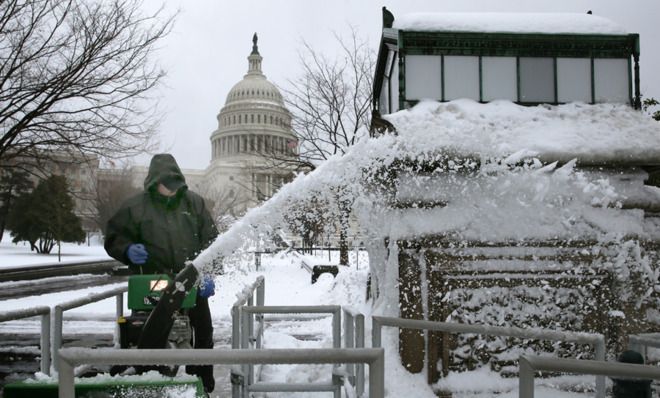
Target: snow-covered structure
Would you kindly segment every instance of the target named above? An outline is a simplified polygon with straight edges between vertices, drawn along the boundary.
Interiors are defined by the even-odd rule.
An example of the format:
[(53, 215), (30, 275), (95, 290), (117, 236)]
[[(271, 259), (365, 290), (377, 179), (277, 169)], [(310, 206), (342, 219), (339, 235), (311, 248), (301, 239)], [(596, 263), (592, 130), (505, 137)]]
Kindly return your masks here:
[[(648, 331), (659, 324), (657, 242), (660, 232), (660, 189), (645, 184), (660, 164), (660, 126), (639, 111), (639, 38), (608, 20), (589, 14), (415, 14), (396, 19), (384, 8), (382, 36), (374, 85), (374, 107), (397, 129), (399, 145), (406, 148), (382, 166), (384, 176), (378, 189), (390, 204), (385, 217), (373, 217), (366, 228), (384, 238), (385, 244), (372, 246), (371, 261), (385, 266), (374, 267), (376, 286), (397, 305), (397, 315), (407, 318), (598, 332), (606, 334), (614, 351), (628, 333)], [(413, 372), (422, 371), (426, 362), (429, 382), (436, 381), (440, 372), (459, 362), (493, 358), (507, 360), (497, 354), (510, 347), (508, 342), (472, 336), (455, 341), (446, 335), (403, 330), (399, 338), (403, 365)]]
[(423, 99), (446, 101), (462, 98), (468, 98), (482, 102), (504, 99), (523, 104), (554, 104), (578, 101), (589, 103), (628, 103), (640, 108), (639, 77), (639, 36), (604, 18), (589, 14), (479, 13), (419, 13), (406, 15), (396, 19), (387, 10), (383, 10), (383, 29), (376, 70), (374, 89), (374, 103), (381, 114), (388, 114), (408, 107)]

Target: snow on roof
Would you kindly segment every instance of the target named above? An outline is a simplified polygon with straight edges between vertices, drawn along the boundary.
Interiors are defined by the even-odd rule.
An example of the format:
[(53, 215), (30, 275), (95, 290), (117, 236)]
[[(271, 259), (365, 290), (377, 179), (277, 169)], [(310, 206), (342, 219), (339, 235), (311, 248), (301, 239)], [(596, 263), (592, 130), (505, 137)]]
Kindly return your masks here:
[(408, 111), (401, 111), (386, 117), (396, 126), (405, 152), (420, 153), (441, 148), (467, 156), (484, 157), (510, 157), (515, 164), (515, 157), (534, 156), (546, 162), (560, 161), (565, 162), (577, 157), (579, 164), (658, 164), (660, 160), (660, 123), (626, 105), (573, 103), (556, 106), (544, 105), (533, 107), (520, 106), (508, 101), (498, 101), (482, 104), (469, 100), (457, 100), (443, 103), (424, 101)]
[(612, 34), (619, 35), (628, 33), (623, 27), (603, 17), (588, 14), (568, 13), (411, 13), (396, 18), (393, 27), (397, 29), (409, 31), (477, 32), (568, 34)]
[[(397, 127), (398, 133), (359, 141), (342, 156), (334, 156), (307, 175), (300, 175), (292, 182), (282, 187), (270, 200), (248, 212), (193, 262), (198, 267), (210, 267), (218, 256), (231, 257), (252, 242), (268, 239), (280, 228), (287, 229), (287, 216), (312, 198), (329, 204), (325, 212), (338, 216), (339, 203), (350, 203), (365, 240), (382, 241), (382, 237), (402, 238), (444, 233), (458, 233), (458, 238), (495, 240), (560, 238), (571, 239), (598, 239), (601, 235), (636, 236), (658, 236), (660, 228), (647, 222), (639, 209), (621, 210), (621, 204), (632, 191), (629, 184), (642, 186), (646, 173), (638, 172), (628, 185), (615, 182), (616, 171), (606, 171), (604, 175), (590, 175), (576, 169), (575, 165), (645, 165), (660, 160), (660, 124), (648, 116), (625, 105), (605, 104), (592, 105), (577, 103), (555, 106), (523, 107), (505, 100), (482, 104), (469, 100), (457, 100), (448, 103), (422, 102), (413, 108), (385, 116)], [(449, 159), (479, 159), (482, 165), (465, 173), (448, 170), (439, 170), (450, 178), (444, 183), (434, 183), (432, 191), (448, 193), (446, 208), (394, 210), (382, 190), (393, 190), (392, 186), (382, 185), (376, 171), (402, 158), (418, 162), (431, 162)], [(634, 191), (638, 201), (660, 201), (660, 191), (642, 192), (638, 186)], [(422, 187), (429, 182), (421, 178), (411, 183)], [(534, 160), (520, 167), (520, 160)]]

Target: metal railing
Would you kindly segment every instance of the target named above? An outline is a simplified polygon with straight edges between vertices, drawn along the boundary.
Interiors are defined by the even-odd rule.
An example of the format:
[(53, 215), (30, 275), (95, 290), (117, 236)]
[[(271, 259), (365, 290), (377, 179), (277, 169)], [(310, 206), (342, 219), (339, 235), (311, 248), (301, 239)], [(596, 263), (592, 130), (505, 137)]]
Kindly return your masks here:
[(57, 351), (60, 364), (59, 377), (59, 398), (73, 398), (75, 394), (74, 377), (74, 366), (93, 364), (114, 365), (147, 365), (160, 364), (164, 365), (187, 364), (195, 365), (236, 364), (319, 364), (364, 363), (369, 365), (369, 398), (384, 398), (384, 350), (380, 348), (326, 349), (284, 349), (236, 350), (201, 349), (155, 350), (151, 349), (137, 350), (94, 349), (74, 348), (64, 348)]
[[(128, 289), (127, 285), (105, 291), (88, 295), (75, 300), (59, 304), (54, 307), (53, 331), (52, 335), (53, 339), (52, 348), (53, 367), (55, 371), (59, 371), (59, 358), (56, 354), (58, 350), (62, 347), (63, 335), (63, 317), (64, 311), (76, 308), (112, 297), (116, 297), (116, 318), (123, 316), (123, 295)], [(114, 337), (116, 346), (118, 342), (119, 336), (118, 324), (116, 324)]]
[[(352, 307), (343, 306), (344, 325), (344, 348), (363, 348), (365, 345), (365, 338), (364, 315)], [(348, 374), (348, 380), (354, 388), (358, 397), (362, 396), (364, 389), (364, 378), (365, 376), (363, 364), (346, 364), (346, 370)]]
[[(595, 351), (594, 355), (597, 361), (605, 361), (605, 343), (604, 336), (600, 334), (595, 334), (568, 332), (540, 329), (525, 329), (513, 327), (500, 327), (484, 325), (476, 325), (418, 320), (388, 317), (372, 316), (372, 347), (382, 347), (382, 328), (386, 326), (393, 327), (438, 331), (453, 333), (466, 333), (495, 336), (512, 337), (527, 339), (571, 342), (592, 345)], [(604, 375), (597, 375), (596, 380), (596, 397), (604, 398), (606, 388)]]
[[(263, 276), (259, 276), (251, 285), (247, 286), (237, 295), (237, 299), (231, 308), (232, 326), (232, 348), (235, 349), (240, 348), (240, 318), (241, 308), (247, 306), (255, 306), (255, 291), (256, 293), (256, 306), (263, 306), (265, 298), (265, 279)], [(260, 327), (263, 328), (263, 320), (261, 318)], [(258, 344), (261, 344), (260, 339)]]
[[(241, 320), (240, 341), (240, 349), (248, 349), (252, 346), (260, 350), (263, 337), (263, 326), (255, 330), (254, 325), (255, 316), (259, 316), (259, 322), (263, 322), (263, 315), (268, 314), (332, 314), (333, 349), (341, 349), (341, 306), (247, 306), (241, 308), (240, 315)], [(250, 392), (293, 392), (316, 391), (332, 391), (337, 398), (340, 394), (339, 372), (333, 372), (333, 384), (303, 384), (281, 383), (256, 383), (255, 378), (254, 364), (244, 364), (240, 374), (234, 372), (231, 377), (241, 380), (242, 393), (233, 397), (243, 396), (247, 398)], [(288, 350), (292, 352), (300, 350)]]
[(660, 348), (660, 333), (645, 333), (643, 334), (629, 335), (628, 340), (628, 349), (636, 351), (642, 354), (645, 359), (647, 356), (647, 348), (650, 347), (656, 348)]
[[(241, 345), (241, 309), (247, 306), (254, 306), (256, 301), (256, 306), (263, 306), (265, 298), (265, 277), (259, 276), (251, 285), (247, 286), (239, 293), (236, 301), (231, 308), (232, 326), (232, 349), (238, 349)], [(230, 374), (232, 382), (232, 397), (238, 397), (241, 393), (242, 379), (243, 371), (232, 367)], [(256, 342), (258, 348), (261, 348), (262, 340), (261, 342), (262, 334), (257, 332), (258, 338)], [(263, 317), (259, 317), (258, 330), (263, 330)], [(247, 333), (250, 335), (254, 334), (253, 325), (250, 325)]]
[(598, 375), (604, 378), (604, 376), (643, 379), (660, 379), (660, 368), (655, 366), (598, 361), (567, 359), (550, 358), (537, 356), (528, 356), (524, 355), (519, 357), (519, 398), (534, 398), (534, 377), (536, 371), (551, 371), (583, 374)]
[(297, 258), (301, 261), (301, 268), (305, 269), (307, 271), (311, 274), (312, 274), (313, 270), (311, 265), (306, 262), (304, 257), (298, 252), (294, 250), (294, 251), (291, 252), (292, 255)]
[(0, 313), (0, 322), (22, 319), (37, 316), (41, 316), (41, 334), (40, 339), (41, 361), (40, 366), (41, 372), (47, 375), (50, 375), (51, 356), (50, 349), (50, 317), (51, 311), (50, 307), (44, 306), (36, 307), (5, 312)]

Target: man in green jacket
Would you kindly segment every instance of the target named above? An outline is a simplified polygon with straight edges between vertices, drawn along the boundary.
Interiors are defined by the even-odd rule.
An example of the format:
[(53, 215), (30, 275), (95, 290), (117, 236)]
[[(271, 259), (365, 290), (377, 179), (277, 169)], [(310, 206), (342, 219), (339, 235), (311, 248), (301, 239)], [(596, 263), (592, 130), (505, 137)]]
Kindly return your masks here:
[[(147, 176), (144, 182), (144, 192), (127, 200), (108, 222), (106, 231), (105, 248), (108, 254), (119, 261), (129, 266), (133, 273), (146, 274), (164, 273), (173, 276), (183, 269), (185, 262), (192, 259), (211, 243), (218, 232), (202, 197), (188, 189), (183, 175), (174, 157), (169, 154), (157, 154), (152, 158)], [(194, 348), (213, 348), (213, 331), (208, 301), (208, 297), (214, 294), (213, 278), (206, 278), (204, 284), (200, 287), (195, 307), (190, 309), (188, 313), (194, 333)], [(186, 371), (200, 377), (207, 392), (214, 390), (213, 366), (187, 366)]]

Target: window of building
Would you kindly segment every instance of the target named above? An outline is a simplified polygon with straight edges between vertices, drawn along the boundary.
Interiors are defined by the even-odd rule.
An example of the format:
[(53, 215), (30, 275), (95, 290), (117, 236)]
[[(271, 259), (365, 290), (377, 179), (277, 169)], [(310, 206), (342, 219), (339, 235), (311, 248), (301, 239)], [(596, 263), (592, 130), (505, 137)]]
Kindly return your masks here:
[(491, 101), (497, 99), (504, 99), (513, 101), (517, 101), (517, 78), (516, 67), (517, 61), (516, 57), (482, 57), (482, 101)]
[(594, 84), (595, 102), (600, 103), (630, 103), (630, 84), (629, 59), (594, 59)]
[(520, 102), (556, 102), (555, 97), (555, 91), (554, 78), (555, 74), (554, 63), (554, 59), (545, 57), (519, 57), (519, 64), (520, 92)]
[(475, 56), (444, 56), (444, 99), (447, 101), (460, 98), (467, 98), (480, 101), (479, 80), (479, 57)]
[(563, 103), (577, 101), (588, 103), (592, 103), (591, 74), (591, 59), (587, 58), (557, 58), (557, 101)]
[(405, 85), (406, 99), (413, 100), (429, 99), (438, 100), (442, 100), (442, 89), (441, 85), (442, 67), (442, 56), (420, 55), (409, 55), (405, 57)]
[(257, 200), (266, 200), (269, 196), (269, 176), (265, 174), (257, 174), (254, 176), (255, 182), (255, 189), (257, 197)]

